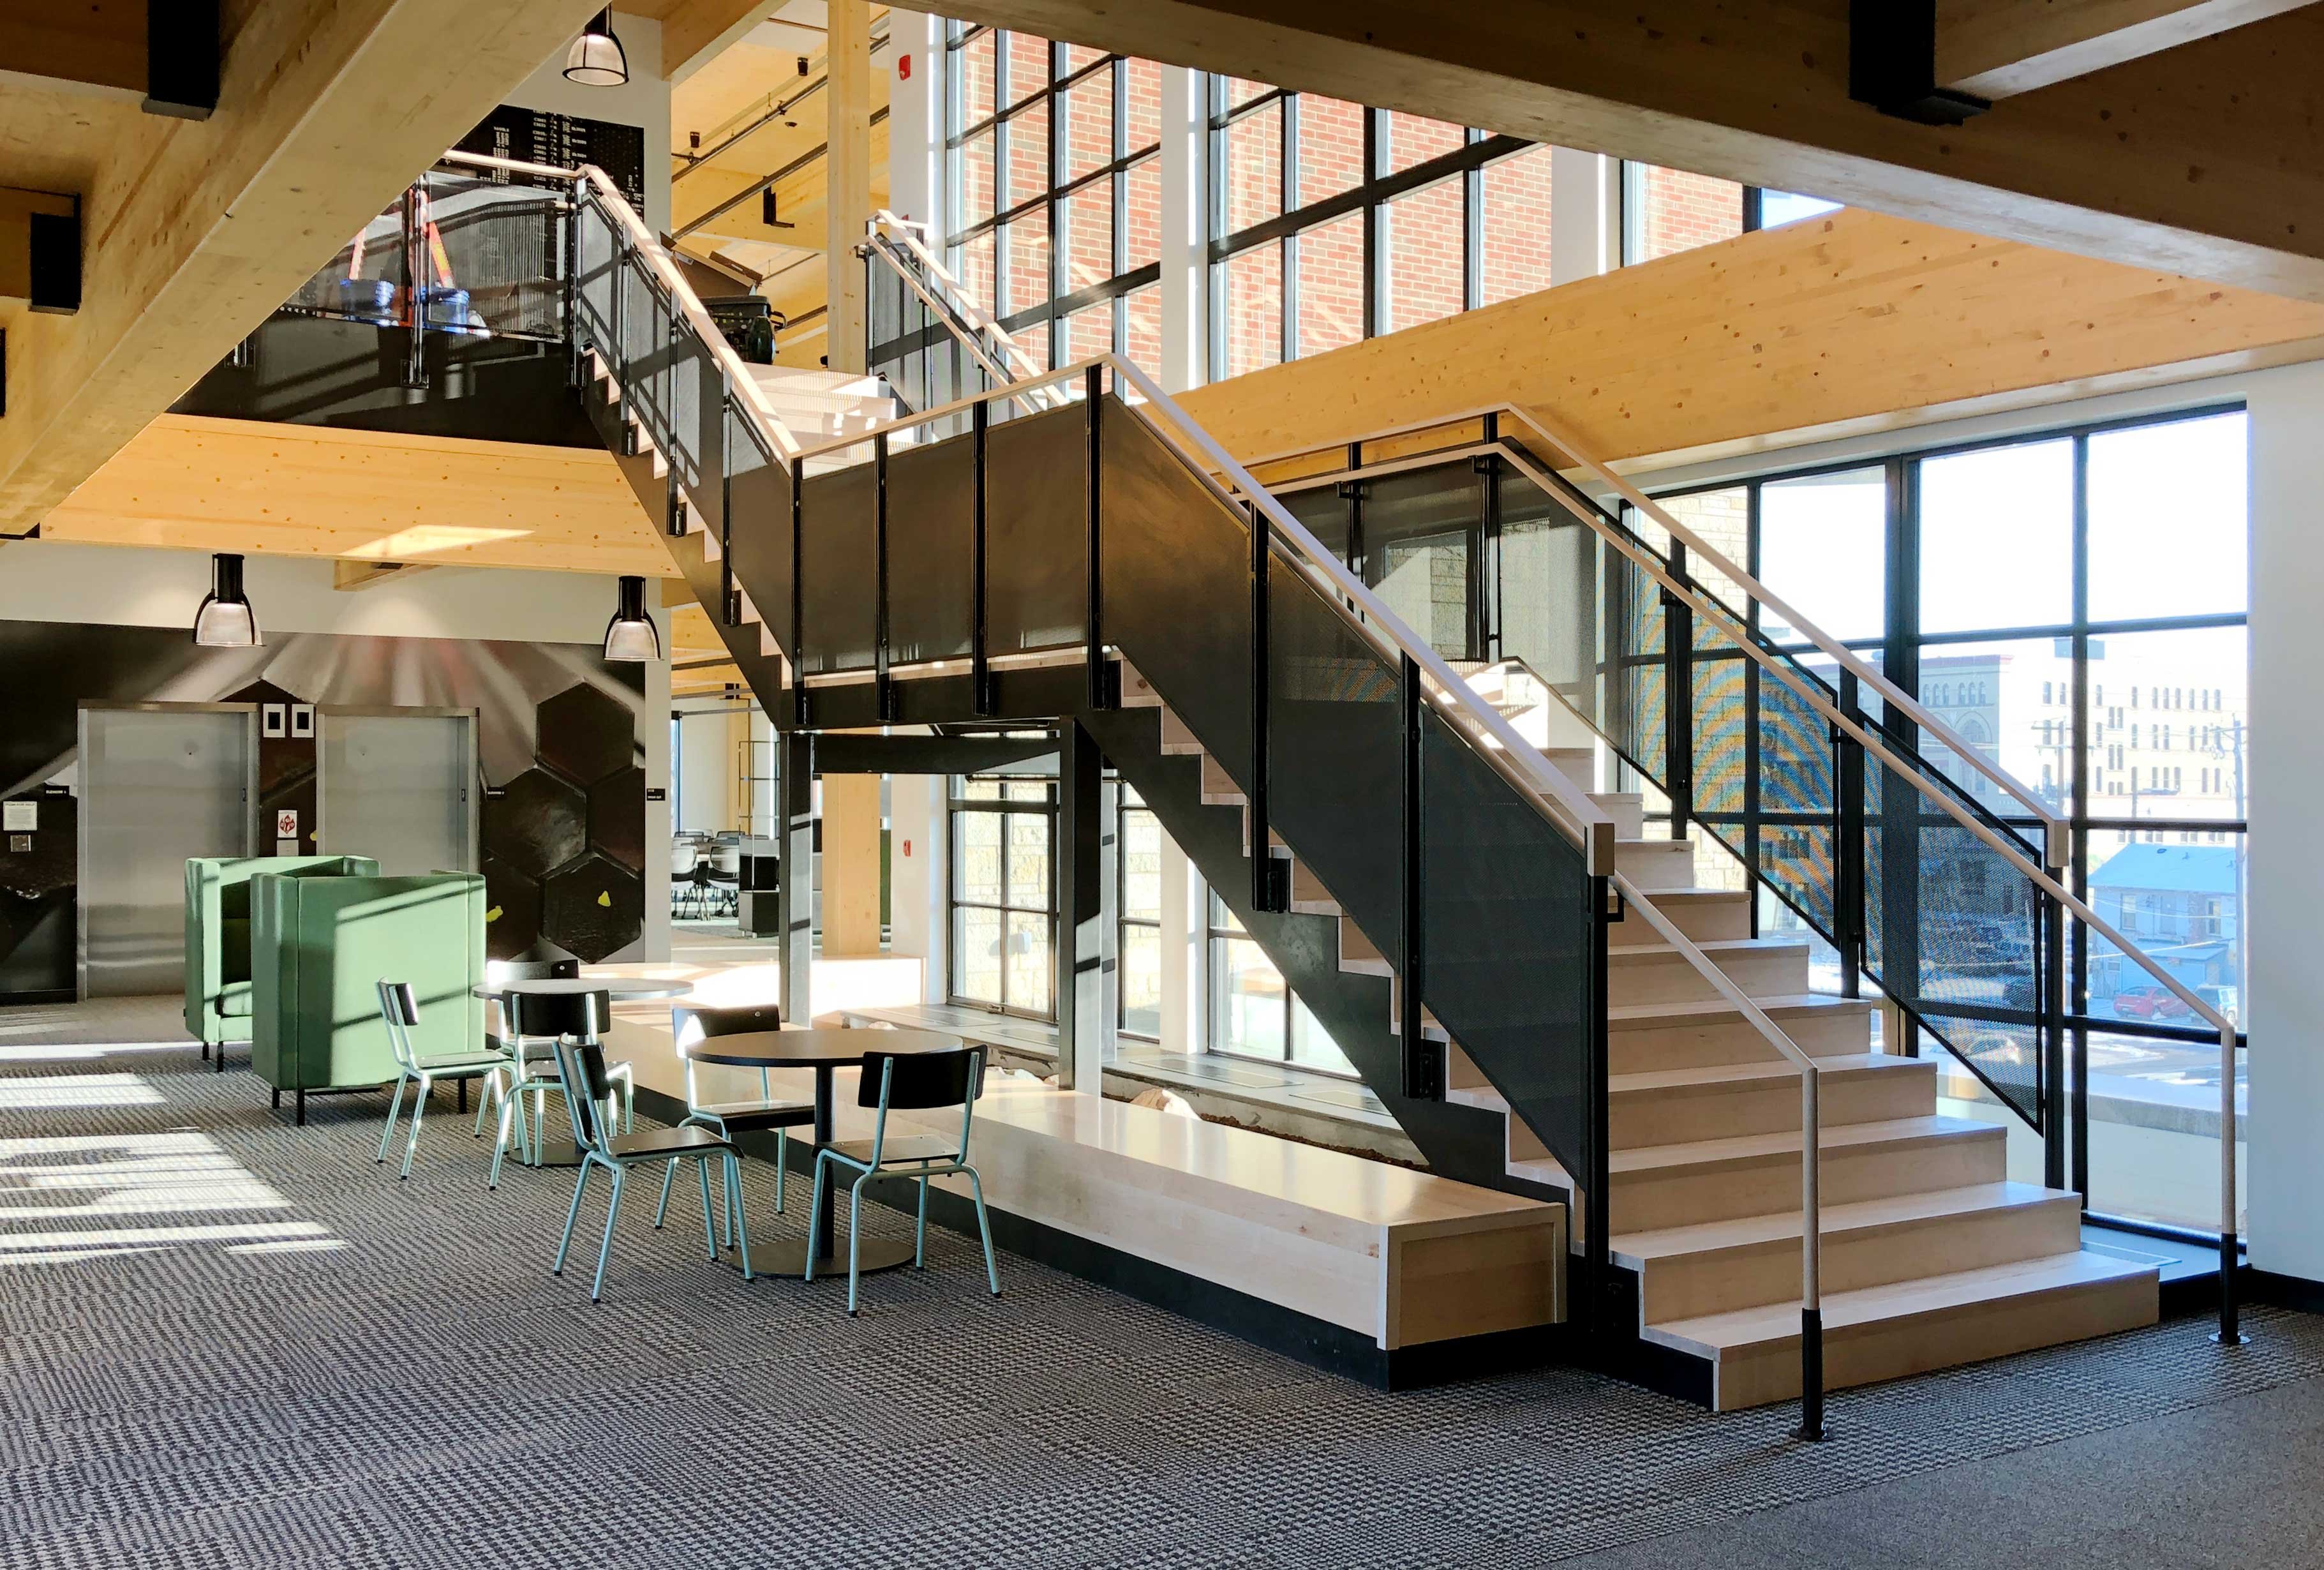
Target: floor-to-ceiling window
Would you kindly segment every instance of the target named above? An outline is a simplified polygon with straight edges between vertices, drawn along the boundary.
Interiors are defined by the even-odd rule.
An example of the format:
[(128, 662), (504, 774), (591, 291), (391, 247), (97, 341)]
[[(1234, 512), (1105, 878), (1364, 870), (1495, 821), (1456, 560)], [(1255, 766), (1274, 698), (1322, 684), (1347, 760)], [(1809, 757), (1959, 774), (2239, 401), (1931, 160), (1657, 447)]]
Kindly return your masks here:
[(1513, 137), (1239, 78), (1210, 78), (1208, 245), (1212, 288), (1210, 375), (1216, 380), (1307, 356), (1549, 286), (1550, 150)]
[(1117, 782), (1116, 845), (1118, 1028), (1122, 1035), (1158, 1041), (1161, 1032), (1162, 967), (1162, 831), (1157, 817), (1128, 782)]
[(1052, 780), (952, 776), (949, 790), (950, 854), (948, 993), (952, 1000), (1037, 1018), (1054, 1018), (1053, 959), (1056, 918), (1053, 863), (1056, 827), (1056, 787)]
[[(2071, 826), (2073, 890), (2176, 978), (2240, 1023), (2248, 750), (2245, 417), (2227, 410), (2062, 430), (1682, 494), (1663, 503), (1759, 577), (1771, 591), (1915, 695), (1968, 746), (2024, 783)], [(2180, 1001), (2092, 929), (2072, 923), (2068, 966), (2073, 1052), (2089, 1100), (2088, 1141), (2074, 1161), (2096, 1212), (2200, 1230), (2217, 1226), (2218, 1050)], [(2022, 923), (1995, 919), (1946, 956), (1943, 991), (1964, 1000), (2024, 961)], [(1922, 753), (1967, 796), (2039, 844), (2034, 820), (1939, 739), (1923, 737)], [(1944, 1081), (1957, 1109), (2010, 1123), (2015, 1175), (2039, 1175), (2039, 1144), (1962, 1070)], [(1763, 893), (1761, 930), (1804, 931), (1794, 908)], [(1968, 875), (1932, 849), (1923, 846), (1923, 878)], [(1838, 955), (1818, 941), (1819, 986), (1838, 981)], [(1759, 623), (1779, 642), (1803, 649), (1767, 613)], [(1997, 889), (1987, 896), (2000, 911), (2015, 897)], [(1805, 662), (1832, 674), (1829, 657), (1809, 653)], [(1978, 891), (1948, 888), (1966, 904)]]
[(1285, 978), (1213, 891), (1207, 891), (1207, 1048), (1212, 1052), (1286, 1063), (1321, 1072), (1353, 1076), (1353, 1067), (1286, 983)]
[(1157, 374), (1161, 358), (1161, 298), (1158, 284), (1161, 236), (1161, 67), (1012, 30), (951, 23), (946, 83), (947, 243), (963, 284), (1019, 342), (1046, 346), (1053, 366), (1111, 350)]
[(1769, 228), (1837, 209), (1840, 204), (1794, 193), (1748, 186), (1716, 177), (1648, 163), (1628, 162), (1622, 169), (1622, 257), (1625, 264), (1648, 262), (1763, 228)]

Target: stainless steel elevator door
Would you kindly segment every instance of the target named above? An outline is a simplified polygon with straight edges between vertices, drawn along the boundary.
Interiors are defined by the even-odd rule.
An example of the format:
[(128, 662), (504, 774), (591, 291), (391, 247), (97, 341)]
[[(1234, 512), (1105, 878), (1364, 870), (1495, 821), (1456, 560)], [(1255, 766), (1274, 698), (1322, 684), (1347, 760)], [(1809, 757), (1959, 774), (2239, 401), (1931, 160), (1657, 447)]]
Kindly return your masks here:
[(320, 715), (319, 842), (326, 854), (371, 857), (388, 876), (475, 869), (475, 721), (470, 715), (326, 713)]
[(80, 715), (79, 985), (85, 997), (177, 993), (183, 985), (185, 862), (190, 857), (245, 856), (253, 850), (255, 715), (247, 710), (87, 708)]

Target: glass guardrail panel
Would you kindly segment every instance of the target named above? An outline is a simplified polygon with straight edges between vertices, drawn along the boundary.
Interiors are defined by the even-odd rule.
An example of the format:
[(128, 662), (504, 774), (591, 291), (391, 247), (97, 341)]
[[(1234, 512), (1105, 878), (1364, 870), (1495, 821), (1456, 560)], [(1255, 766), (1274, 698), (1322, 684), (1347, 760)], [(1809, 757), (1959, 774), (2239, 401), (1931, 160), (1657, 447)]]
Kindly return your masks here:
[(383, 327), (401, 325), (404, 319), (404, 290), (408, 279), (403, 238), (404, 201), (401, 197), (382, 214), (374, 218), (286, 303), (286, 309), (305, 314), (363, 322)]
[(564, 337), (564, 191), (466, 174), (434, 171), (415, 186), (426, 321), (431, 329), (553, 341)]
[(1424, 1003), (1570, 1172), (1588, 1172), (1592, 1033), (1595, 1025), (1593, 888), (1582, 853), (1437, 715), (1429, 714), (1422, 725), (1421, 894)]

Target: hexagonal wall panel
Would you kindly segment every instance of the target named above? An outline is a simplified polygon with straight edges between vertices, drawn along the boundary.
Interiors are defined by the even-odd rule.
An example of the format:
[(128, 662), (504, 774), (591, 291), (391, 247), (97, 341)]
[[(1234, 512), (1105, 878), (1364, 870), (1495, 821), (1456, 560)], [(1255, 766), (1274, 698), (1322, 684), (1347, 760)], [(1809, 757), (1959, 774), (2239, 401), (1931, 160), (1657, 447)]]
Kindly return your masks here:
[(587, 684), (576, 684), (537, 706), (537, 755), (540, 761), (579, 785), (589, 786), (633, 762), (635, 722), (629, 708)]
[(542, 937), (586, 962), (599, 962), (635, 938), (642, 924), (642, 882), (637, 875), (593, 852), (549, 878), (543, 888)]
[(635, 873), (644, 873), (644, 771), (633, 767), (601, 780), (588, 791), (588, 833), (590, 847)]
[(584, 852), (587, 845), (586, 804), (583, 792), (544, 769), (533, 768), (513, 778), (501, 791), (486, 796), (482, 815), (483, 848), (486, 856), (501, 858), (512, 870), (536, 879), (544, 878)]
[(542, 895), (540, 884), (500, 858), (487, 854), (482, 868), (486, 885), (486, 941), (488, 956), (497, 959), (526, 958), (538, 942), (542, 915)]

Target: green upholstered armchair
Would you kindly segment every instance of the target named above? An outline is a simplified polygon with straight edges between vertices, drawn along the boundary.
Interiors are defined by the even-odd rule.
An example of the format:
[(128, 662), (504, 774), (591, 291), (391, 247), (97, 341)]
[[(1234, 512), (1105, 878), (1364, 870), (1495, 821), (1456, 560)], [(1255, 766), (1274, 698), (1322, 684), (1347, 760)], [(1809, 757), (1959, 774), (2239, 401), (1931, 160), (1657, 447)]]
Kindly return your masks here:
[(215, 1046), (220, 1068), (224, 1067), (226, 1042), (247, 1042), (252, 1037), (251, 878), (263, 874), (298, 876), (376, 875), (379, 867), (374, 860), (352, 856), (190, 858), (186, 864), (185, 945), (185, 1018), (188, 1030), (204, 1045), (205, 1057)]
[(381, 1085), (396, 1077), (399, 1069), (379, 1003), (378, 981), (404, 982), (413, 986), (421, 1023), (412, 1033), (412, 1048), (422, 1057), (476, 1051), (484, 1044), (484, 1002), (470, 991), (485, 981), (485, 890), (483, 877), (467, 873), (411, 876), (260, 877), (252, 882), (253, 1069), (273, 1088), (276, 1106), (286, 1090), (294, 1094), (302, 1124), (308, 1092)]

